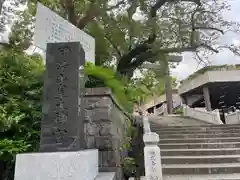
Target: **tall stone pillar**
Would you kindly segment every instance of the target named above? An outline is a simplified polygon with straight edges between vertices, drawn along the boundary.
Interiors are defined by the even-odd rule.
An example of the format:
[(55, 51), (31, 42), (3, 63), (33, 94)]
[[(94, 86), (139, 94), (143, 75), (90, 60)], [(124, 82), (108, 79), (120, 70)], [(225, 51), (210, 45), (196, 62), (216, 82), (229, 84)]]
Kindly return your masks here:
[(71, 42), (67, 43), (51, 43), (47, 44), (46, 73), (46, 77), (44, 85), (43, 113), (40, 144), (40, 152), (48, 152), (71, 151), (77, 151), (84, 148), (85, 144), (84, 139), (84, 120), (79, 111), (79, 98), (81, 94), (80, 89), (80, 73), (79, 69), (83, 62), (85, 61), (84, 52), (79, 42)]
[(209, 89), (207, 86), (204, 86), (203, 89), (204, 100), (207, 111), (212, 111), (211, 103)]

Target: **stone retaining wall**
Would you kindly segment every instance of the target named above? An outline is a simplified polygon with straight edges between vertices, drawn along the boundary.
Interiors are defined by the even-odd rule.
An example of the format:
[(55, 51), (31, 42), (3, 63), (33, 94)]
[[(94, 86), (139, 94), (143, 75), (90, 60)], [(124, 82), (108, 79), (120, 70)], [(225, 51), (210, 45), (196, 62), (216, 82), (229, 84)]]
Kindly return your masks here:
[(86, 147), (88, 149), (96, 148), (99, 149), (99, 165), (100, 171), (113, 171), (117, 173), (117, 180), (123, 179), (123, 174), (120, 165), (121, 156), (120, 151), (121, 143), (124, 139), (127, 127), (126, 120), (128, 117), (114, 99), (111, 93), (111, 90), (107, 88), (90, 88), (86, 90), (84, 101), (85, 107), (85, 119), (84, 123)]

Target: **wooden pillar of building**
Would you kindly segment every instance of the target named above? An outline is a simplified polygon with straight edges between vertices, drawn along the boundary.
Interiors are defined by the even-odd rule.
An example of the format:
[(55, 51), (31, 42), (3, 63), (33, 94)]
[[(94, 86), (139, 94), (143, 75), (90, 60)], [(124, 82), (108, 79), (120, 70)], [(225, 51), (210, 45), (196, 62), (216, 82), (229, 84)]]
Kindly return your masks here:
[(209, 88), (206, 86), (203, 87), (203, 92), (204, 100), (207, 112), (208, 111), (212, 111), (211, 103), (210, 96)]

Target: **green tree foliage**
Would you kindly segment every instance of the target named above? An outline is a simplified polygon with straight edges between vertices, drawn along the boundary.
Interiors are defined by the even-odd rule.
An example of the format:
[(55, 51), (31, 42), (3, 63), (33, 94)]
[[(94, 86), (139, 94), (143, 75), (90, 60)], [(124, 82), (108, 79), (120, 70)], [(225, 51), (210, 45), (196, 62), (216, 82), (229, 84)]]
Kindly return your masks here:
[(39, 57), (35, 56), (29, 56), (23, 53), (17, 52), (13, 50), (1, 51), (0, 62), (0, 85), (1, 83), (0, 92), (0, 155), (1, 159), (7, 160), (12, 159), (14, 154), (21, 152), (29, 151), (33, 151), (36, 147), (38, 141), (39, 141), (38, 134), (40, 118), (41, 104), (42, 80), (43, 70), (44, 70), (42, 62)]
[[(165, 78), (164, 76), (160, 77), (156, 77), (156, 75), (153, 71), (149, 70), (145, 70), (147, 71), (142, 71), (141, 76), (139, 76), (135, 78), (132, 79), (131, 83), (128, 84), (127, 88), (129, 91), (130, 96), (132, 99), (132, 101), (138, 101), (139, 103), (143, 103), (154, 97), (152, 96), (159, 96), (164, 94), (165, 92)], [(176, 78), (172, 77), (171, 78), (172, 88), (176, 88), (177, 83)]]
[(9, 44), (14, 47), (14, 49), (24, 50), (28, 49), (31, 43), (32, 38), (33, 34), (33, 24), (29, 23), (30, 22), (34, 20), (34, 17), (29, 14), (28, 11), (22, 11), (24, 12), (19, 12), (18, 15), (22, 19), (19, 21), (15, 21), (15, 22), (12, 27), (12, 29), (9, 35)]
[[(223, 19), (222, 15), (230, 9), (227, 3), (223, 1), (190, 0), (186, 1), (164, 0), (155, 0), (151, 1), (145, 0), (137, 0), (133, 1), (127, 0), (100, 0), (96, 1), (88, 0), (81, 1), (65, 0), (42, 0), (41, 2), (79, 28), (92, 35), (96, 40), (96, 65), (109, 64), (114, 61), (115, 67), (120, 74), (132, 77), (134, 70), (142, 65), (145, 61), (154, 62), (161, 60), (161, 56), (171, 53), (194, 52), (196, 56), (201, 62), (205, 62), (207, 56), (212, 53), (218, 53), (222, 48), (227, 48), (239, 55), (238, 47), (233, 45), (219, 44), (219, 38), (226, 32), (239, 30), (238, 24), (234, 22), (229, 22)], [(28, 1), (28, 7), (25, 12), (32, 16), (36, 13), (36, 1)], [(33, 24), (33, 19), (24, 18), (20, 15), (18, 23), (26, 20), (29, 24)], [(24, 26), (26, 29), (30, 26)]]

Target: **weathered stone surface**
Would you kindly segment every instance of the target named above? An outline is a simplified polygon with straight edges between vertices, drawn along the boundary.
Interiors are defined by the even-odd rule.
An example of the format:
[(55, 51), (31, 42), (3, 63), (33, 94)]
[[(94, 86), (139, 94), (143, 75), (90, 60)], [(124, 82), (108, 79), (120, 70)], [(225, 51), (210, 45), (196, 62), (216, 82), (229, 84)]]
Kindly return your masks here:
[(99, 151), (99, 167), (115, 167), (117, 162), (116, 159), (114, 151), (105, 151), (101, 150), (103, 151)]
[(97, 136), (95, 137), (96, 143), (96, 147), (100, 150), (114, 150), (112, 151), (118, 150), (118, 147), (115, 145), (119, 145), (120, 140), (116, 137), (110, 136)]
[(101, 122), (100, 125), (100, 131), (99, 132), (100, 136), (113, 136), (114, 134), (112, 126), (113, 124), (110, 122)]
[(100, 133), (102, 126), (101, 128), (100, 124), (94, 123), (87, 123), (86, 126), (86, 132), (87, 134), (92, 136), (96, 136), (100, 135)]
[(46, 68), (46, 78), (44, 86), (44, 92), (43, 107), (42, 111), (43, 115), (42, 122), (41, 134), (40, 151), (43, 152), (70, 151), (75, 151), (80, 149), (84, 147), (84, 130), (83, 123), (79, 117), (79, 99), (75, 97), (80, 97), (79, 88), (80, 90), (79, 80), (79, 68), (82, 63), (85, 59), (83, 50), (79, 42), (73, 42), (69, 43), (50, 43), (47, 45)]
[(94, 136), (87, 136), (86, 139), (86, 148), (88, 149), (92, 149), (97, 146), (95, 145), (96, 143), (96, 141)]
[(97, 177), (98, 171), (98, 150), (84, 150), (86, 151), (70, 152), (65, 152), (43, 153), (35, 153), (21, 154), (17, 155), (16, 159), (15, 174), (14, 180), (73, 180), (93, 180)]
[[(111, 95), (111, 91), (107, 88), (96, 88), (92, 89), (86, 89), (85, 100), (86, 104), (85, 109), (86, 114), (84, 124), (85, 122), (85, 137), (87, 145), (87, 148), (99, 148), (99, 167), (104, 169), (104, 171), (108, 172), (116, 172), (116, 180), (122, 180), (123, 176), (121, 168), (121, 155), (120, 148), (126, 134), (126, 126), (127, 128), (126, 119), (128, 118), (115, 102)], [(113, 167), (115, 170), (113, 171)], [(115, 168), (118, 167), (118, 169)]]
[(105, 173), (107, 172), (101, 172), (103, 173), (99, 173), (99, 174), (96, 178), (96, 180), (117, 180), (115, 179), (116, 173), (115, 172), (113, 173), (114, 172), (109, 172)]
[(85, 118), (89, 121), (100, 121), (104, 120), (109, 121), (109, 118), (111, 111), (110, 112), (111, 108), (107, 108), (103, 107), (105, 108), (94, 108), (90, 110), (85, 110)]
[(89, 99), (88, 100), (85, 107), (87, 109), (91, 109), (89, 110), (95, 109), (95, 110), (99, 108), (101, 109), (104, 108), (111, 108), (109, 107), (113, 104), (111, 102), (112, 100), (106, 97), (101, 97), (99, 100), (99, 97), (95, 98), (96, 97), (93, 97)]

